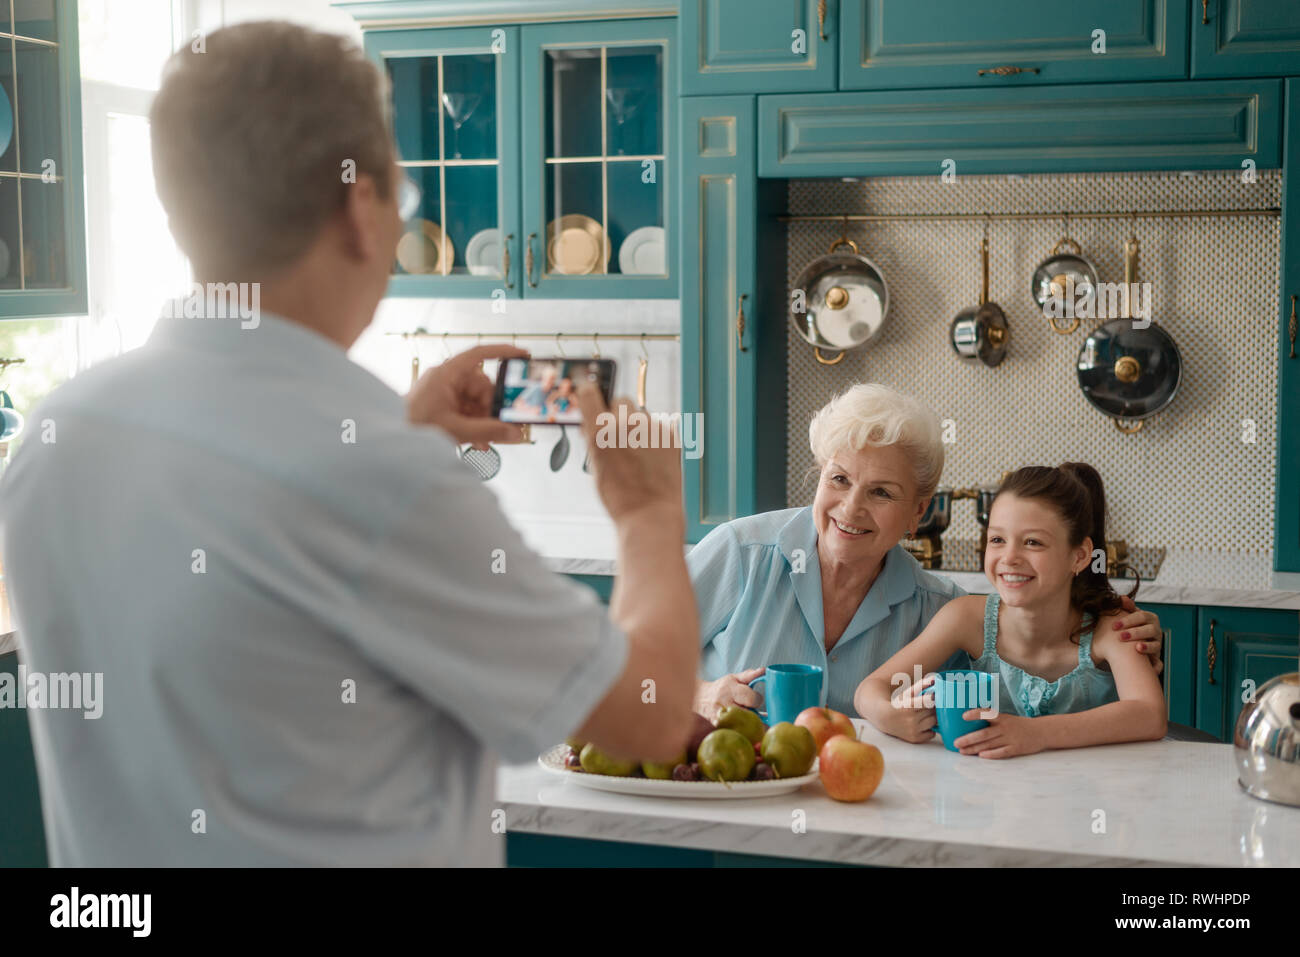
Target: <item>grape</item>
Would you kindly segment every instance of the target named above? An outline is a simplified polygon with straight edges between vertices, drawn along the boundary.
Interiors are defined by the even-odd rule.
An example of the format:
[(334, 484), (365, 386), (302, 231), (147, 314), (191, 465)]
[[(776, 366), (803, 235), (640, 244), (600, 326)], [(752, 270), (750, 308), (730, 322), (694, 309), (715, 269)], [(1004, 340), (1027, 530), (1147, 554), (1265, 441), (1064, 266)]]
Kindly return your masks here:
[(564, 767), (574, 769), (580, 769), (581, 766), (579, 754), (570, 748), (564, 760)]
[(678, 764), (673, 768), (672, 775), (672, 780), (679, 781), (693, 781), (698, 780), (697, 774), (692, 765), (686, 764)]
[(757, 762), (751, 774), (751, 780), (759, 781), (770, 780), (774, 780), (776, 776), (774, 769), (768, 764), (764, 762)]

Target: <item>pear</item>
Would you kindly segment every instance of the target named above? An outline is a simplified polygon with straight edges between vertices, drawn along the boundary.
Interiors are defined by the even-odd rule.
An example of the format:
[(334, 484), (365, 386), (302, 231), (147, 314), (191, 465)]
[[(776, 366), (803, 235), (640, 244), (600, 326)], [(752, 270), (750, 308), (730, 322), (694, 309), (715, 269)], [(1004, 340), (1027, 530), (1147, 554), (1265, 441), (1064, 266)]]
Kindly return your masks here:
[(716, 728), (729, 728), (737, 731), (743, 735), (752, 743), (759, 743), (765, 734), (767, 727), (757, 713), (747, 708), (736, 706), (732, 706), (721, 709), (716, 724)]
[(642, 760), (641, 765), (643, 772), (647, 778), (665, 780), (672, 779), (675, 766), (686, 765), (686, 752), (684, 748), (676, 758), (666, 763), (659, 763)]
[(751, 742), (740, 732), (727, 728), (714, 730), (701, 742), (698, 752), (701, 777), (707, 780), (720, 781), (739, 781), (747, 779), (757, 760)]
[(616, 758), (600, 750), (592, 743), (588, 743), (583, 748), (580, 755), (580, 761), (582, 769), (589, 773), (614, 776), (632, 776), (639, 766), (639, 762)]
[(782, 778), (796, 777), (808, 773), (817, 755), (815, 737), (808, 728), (787, 722), (781, 722), (769, 729), (763, 737), (761, 745), (762, 760), (771, 766), (777, 777)]
[(692, 762), (697, 761), (697, 752), (699, 745), (708, 734), (712, 733), (714, 726), (708, 719), (698, 713), (692, 712), (694, 723), (686, 745), (688, 759)]

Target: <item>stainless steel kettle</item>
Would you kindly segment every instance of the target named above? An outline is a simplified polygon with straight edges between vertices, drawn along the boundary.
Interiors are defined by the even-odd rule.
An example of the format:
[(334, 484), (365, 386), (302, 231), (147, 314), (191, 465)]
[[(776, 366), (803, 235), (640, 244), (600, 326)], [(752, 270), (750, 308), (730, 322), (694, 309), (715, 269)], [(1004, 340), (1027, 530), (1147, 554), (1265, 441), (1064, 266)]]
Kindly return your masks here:
[(1300, 807), (1300, 673), (1294, 672), (1277, 676), (1258, 687), (1253, 700), (1242, 709), (1235, 726), (1233, 740), (1240, 784), (1251, 795), (1266, 800)]

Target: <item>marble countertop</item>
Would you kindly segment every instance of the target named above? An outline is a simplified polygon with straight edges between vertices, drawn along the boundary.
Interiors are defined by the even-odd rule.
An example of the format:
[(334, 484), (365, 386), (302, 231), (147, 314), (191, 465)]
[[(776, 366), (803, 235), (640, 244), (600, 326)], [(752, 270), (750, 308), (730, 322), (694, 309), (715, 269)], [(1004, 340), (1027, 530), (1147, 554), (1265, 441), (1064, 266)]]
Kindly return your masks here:
[[(936, 741), (917, 746), (890, 737), (856, 719), (860, 737), (882, 749), (887, 769), (879, 789), (865, 804), (833, 802), (817, 781), (792, 794), (763, 799), (703, 800), (647, 798), (590, 790), (531, 764), (498, 768), (497, 798), (506, 813), (507, 827), (520, 832), (824, 861), (890, 866), (1300, 866), (1300, 809), (1256, 800), (1239, 787), (1232, 745), (1167, 741), (1102, 746), (994, 760), (951, 753)], [(800, 811), (807, 830), (795, 831)]]

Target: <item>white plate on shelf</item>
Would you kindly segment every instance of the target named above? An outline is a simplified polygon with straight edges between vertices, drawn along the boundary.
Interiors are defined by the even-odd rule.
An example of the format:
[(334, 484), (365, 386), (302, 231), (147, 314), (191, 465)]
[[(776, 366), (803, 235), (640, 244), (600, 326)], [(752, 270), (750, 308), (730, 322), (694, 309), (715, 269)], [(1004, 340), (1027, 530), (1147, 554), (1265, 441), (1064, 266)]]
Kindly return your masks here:
[(819, 778), (818, 762), (814, 761), (813, 768), (808, 774), (793, 778), (764, 781), (719, 782), (709, 781), (683, 782), (679, 781), (591, 774), (566, 768), (563, 762), (569, 749), (564, 743), (546, 750), (538, 758), (538, 764), (546, 771), (564, 777), (578, 785), (593, 789), (642, 796), (702, 799), (726, 799), (759, 798), (790, 793)]
[(503, 240), (501, 230), (497, 228), (488, 228), (476, 233), (468, 242), (465, 252), (465, 260), (471, 274), (476, 275), (499, 275), (500, 265), (503, 261)]
[(645, 226), (635, 230), (626, 237), (619, 249), (619, 264), (621, 272), (628, 275), (657, 275), (661, 276), (666, 274), (666, 249), (664, 228), (656, 226)]

